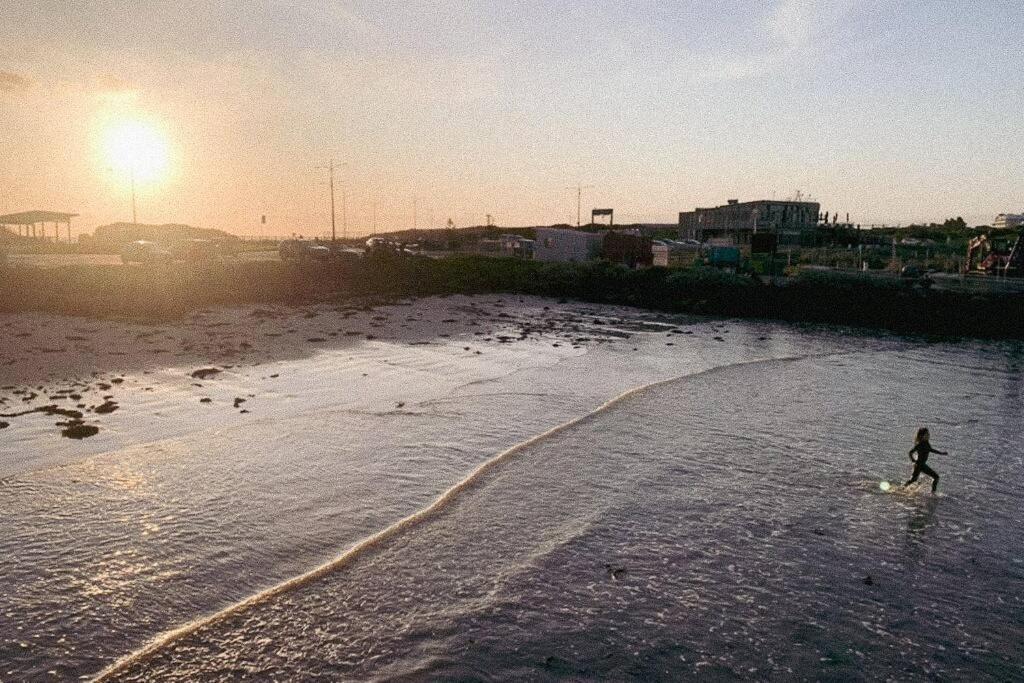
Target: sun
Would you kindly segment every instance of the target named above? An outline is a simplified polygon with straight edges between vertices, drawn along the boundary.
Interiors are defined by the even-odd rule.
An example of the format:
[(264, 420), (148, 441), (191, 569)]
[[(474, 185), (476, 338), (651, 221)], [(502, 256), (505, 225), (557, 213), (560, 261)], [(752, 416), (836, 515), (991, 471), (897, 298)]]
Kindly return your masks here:
[(151, 123), (140, 119), (123, 119), (110, 123), (104, 132), (102, 144), (107, 163), (118, 172), (131, 176), (137, 182), (154, 182), (165, 178), (169, 164), (169, 146), (166, 138), (160, 129)]

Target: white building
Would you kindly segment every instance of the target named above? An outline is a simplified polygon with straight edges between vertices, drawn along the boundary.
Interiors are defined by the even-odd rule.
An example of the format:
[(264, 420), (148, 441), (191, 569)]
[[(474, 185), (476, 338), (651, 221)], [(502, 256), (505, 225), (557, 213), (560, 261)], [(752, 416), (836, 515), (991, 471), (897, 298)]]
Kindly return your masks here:
[(567, 229), (553, 228), (537, 228), (534, 249), (534, 259), (540, 261), (582, 262), (599, 258), (605, 234), (605, 232), (591, 233)]
[(1016, 228), (1024, 225), (1024, 214), (1010, 214), (1000, 213), (994, 220), (992, 226), (994, 228)]

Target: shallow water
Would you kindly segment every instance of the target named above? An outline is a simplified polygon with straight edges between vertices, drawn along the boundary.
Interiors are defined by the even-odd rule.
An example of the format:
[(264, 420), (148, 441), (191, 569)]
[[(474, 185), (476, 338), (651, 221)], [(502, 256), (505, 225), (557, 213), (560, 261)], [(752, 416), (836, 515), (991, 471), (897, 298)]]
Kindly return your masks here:
[[(0, 599), (3, 679), (93, 674), (165, 631), (227, 608), (221, 616), (116, 672), (128, 680), (270, 678), (675, 678), (690, 674), (722, 678), (1022, 677), (1024, 569), (1015, 492), (1024, 466), (1016, 442), (1023, 420), (1020, 347), (928, 344), (729, 322), (723, 343), (706, 322), (692, 325), (695, 335), (666, 348), (663, 333), (581, 353), (541, 356), (539, 345), (474, 372), (439, 350), (388, 349), (393, 383), (428, 375), (416, 398), (401, 409), (338, 405), (321, 395), (315, 410), (146, 443), (4, 479), (0, 570), (10, 588)], [(429, 515), (293, 587), (231, 612), (232, 604), (318, 566), (380, 530), (431, 505), (442, 492), (506, 449), (524, 442)], [(918, 424), (930, 424), (937, 448), (952, 452), (929, 461), (944, 476), (938, 498), (921, 491), (883, 494), (878, 483), (907, 476), (909, 437)], [(675, 377), (606, 406), (601, 404), (629, 389)], [(545, 437), (536, 436), (564, 422), (570, 425)]]

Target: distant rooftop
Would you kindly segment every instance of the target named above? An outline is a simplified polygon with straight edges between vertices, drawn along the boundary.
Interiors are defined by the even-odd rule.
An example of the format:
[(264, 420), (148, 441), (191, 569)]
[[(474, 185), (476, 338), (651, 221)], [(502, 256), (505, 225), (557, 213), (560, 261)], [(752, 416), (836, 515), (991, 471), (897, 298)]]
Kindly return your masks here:
[(65, 223), (79, 214), (37, 210), (29, 211), (4, 215), (0, 215), (0, 225), (32, 225), (40, 223)]

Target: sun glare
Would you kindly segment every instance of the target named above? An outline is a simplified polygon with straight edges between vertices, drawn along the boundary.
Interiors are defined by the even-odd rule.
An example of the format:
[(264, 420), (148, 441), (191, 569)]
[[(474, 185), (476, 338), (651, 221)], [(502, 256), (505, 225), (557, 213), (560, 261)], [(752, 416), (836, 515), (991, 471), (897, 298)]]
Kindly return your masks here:
[(147, 122), (135, 119), (125, 119), (110, 124), (106, 129), (103, 140), (103, 148), (108, 164), (117, 171), (132, 176), (139, 182), (152, 182), (161, 180), (167, 172), (169, 161), (169, 150), (166, 138), (158, 128)]

